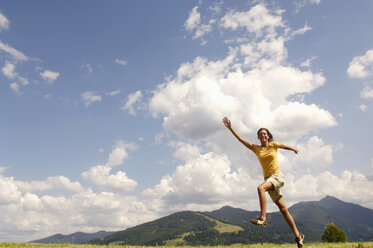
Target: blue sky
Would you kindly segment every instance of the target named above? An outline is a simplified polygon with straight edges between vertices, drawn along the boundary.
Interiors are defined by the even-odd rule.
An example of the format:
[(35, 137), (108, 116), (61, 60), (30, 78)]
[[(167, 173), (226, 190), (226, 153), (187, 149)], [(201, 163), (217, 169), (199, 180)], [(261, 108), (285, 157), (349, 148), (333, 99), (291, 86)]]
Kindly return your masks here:
[[(236, 130), (249, 141), (257, 143), (256, 130), (263, 126), (268, 127), (280, 143), (295, 146), (301, 151), (299, 155), (280, 150), (279, 162), (286, 179), (283, 195), (288, 206), (300, 201), (318, 200), (329, 194), (373, 209), (373, 168), (372, 139), (373, 63), (372, 2), (306, 0), (273, 2), (266, 1), (24, 1), (4, 1), (0, 5), (0, 241), (28, 241), (57, 233), (88, 232), (121, 230), (181, 210), (213, 210), (226, 205), (252, 210), (259, 210), (256, 187), (262, 180), (261, 168), (253, 154), (238, 143), (220, 121), (227, 115)], [(268, 204), (271, 211), (276, 211), (274, 204)]]

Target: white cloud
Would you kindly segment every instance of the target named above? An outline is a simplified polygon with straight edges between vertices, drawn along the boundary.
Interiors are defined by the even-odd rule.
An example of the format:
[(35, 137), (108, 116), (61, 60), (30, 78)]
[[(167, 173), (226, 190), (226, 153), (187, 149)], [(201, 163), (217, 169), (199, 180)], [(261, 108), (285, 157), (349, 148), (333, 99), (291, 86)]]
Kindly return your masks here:
[(14, 182), (13, 178), (9, 178), (3, 177), (0, 173), (0, 189), (1, 187), (0, 194), (0, 206), (3, 205), (10, 204), (19, 201), (19, 198), (20, 200), (22, 194), (18, 189)]
[(10, 22), (0, 11), (0, 29), (9, 29), (10, 23)]
[(7, 78), (12, 79), (13, 79), (18, 76), (16, 72), (15, 71), (15, 65), (11, 63), (8, 61), (6, 61), (6, 62), (3, 68), (2, 67), (2, 72)]
[(365, 78), (371, 76), (373, 72), (373, 50), (369, 50), (362, 56), (357, 56), (352, 59), (347, 70), (348, 75), (353, 78)]
[(359, 109), (364, 112), (368, 111), (367, 110), (367, 106), (365, 104), (361, 104), (360, 106), (359, 104)]
[(297, 144), (297, 147), (300, 152), (300, 156), (295, 156), (295, 164), (304, 164), (308, 170), (312, 168), (312, 171), (315, 172), (325, 171), (326, 168), (333, 163), (333, 154), (334, 150), (332, 146), (327, 144), (320, 138), (316, 136), (312, 136), (305, 144)]
[[(143, 223), (154, 219), (159, 216), (152, 214), (146, 205), (134, 197), (124, 197), (118, 194), (107, 192), (103, 192), (95, 193), (90, 190), (73, 194), (71, 197), (55, 196), (46, 195), (40, 196), (30, 193), (21, 194), (17, 189), (16, 185), (3, 185), (9, 178), (0, 177), (0, 183), (2, 190), (0, 193), (0, 223), (2, 227), (6, 227), (6, 233), (0, 233), (0, 240), (12, 242), (24, 242), (52, 235), (56, 233), (70, 233), (79, 231), (88, 232), (95, 232), (101, 230), (117, 230)], [(6, 202), (1, 200), (4, 195)]]
[(1, 70), (2, 72), (8, 79), (17, 81), (10, 84), (10, 88), (18, 95), (20, 95), (22, 94), (20, 90), (20, 84), (23, 85), (28, 85), (29, 83), (27, 79), (23, 77), (18, 75), (18, 73), (14, 70), (16, 69), (15, 64), (8, 61), (7, 60), (4, 66)]
[(87, 171), (82, 173), (82, 177), (88, 182), (101, 188), (107, 190), (111, 190), (121, 192), (125, 192), (132, 191), (137, 185), (136, 181), (128, 178), (125, 172), (119, 171), (115, 174), (110, 174), (112, 167), (118, 166), (122, 164), (124, 160), (128, 158), (128, 150), (132, 151), (138, 148), (136, 145), (131, 143), (126, 143), (120, 139), (116, 144), (116, 146), (109, 155), (107, 163), (104, 165), (99, 165), (92, 167)]
[(292, 32), (292, 36), (301, 35), (302, 35), (307, 32), (313, 29), (306, 23), (303, 28), (296, 30)]
[(108, 161), (105, 165), (105, 166), (112, 167), (117, 166), (122, 164), (124, 160), (128, 158), (128, 154), (127, 150), (133, 151), (137, 149), (137, 147), (135, 144), (131, 143), (126, 143), (122, 140), (118, 140), (120, 141), (117, 141), (116, 146), (112, 151), (109, 156)]
[[(322, 75), (309, 72), (302, 72), (297, 69), (279, 66), (266, 70), (253, 70), (246, 73), (239, 71), (227, 72), (235, 56), (228, 56), (225, 60), (213, 62), (202, 58), (196, 58), (194, 62), (183, 64), (179, 69), (175, 79), (158, 87), (150, 101), (149, 108), (153, 116), (164, 116), (163, 126), (166, 130), (171, 131), (183, 138), (191, 140), (197, 140), (207, 138), (221, 130), (221, 118), (225, 115), (229, 115), (242, 131), (247, 130), (252, 132), (262, 125), (274, 127), (285, 136), (285, 132), (294, 128), (297, 134), (294, 138), (299, 138), (303, 135), (315, 130), (336, 125), (334, 118), (330, 113), (315, 105), (308, 105), (301, 103), (286, 102), (288, 97), (295, 94), (310, 92), (323, 84), (325, 79)], [(317, 121), (313, 120), (315, 114), (320, 115)], [(245, 110), (240, 107), (245, 105)]]
[(311, 63), (311, 62), (317, 58), (316, 56), (312, 56), (312, 57), (306, 60), (301, 62), (300, 66), (305, 67), (309, 69), (310, 69)]
[[(266, 126), (275, 130), (279, 138), (295, 141), (306, 135), (323, 128), (331, 127), (337, 124), (333, 116), (326, 110), (313, 104), (310, 105), (289, 100), (301, 95), (308, 94), (325, 84), (325, 78), (321, 72), (303, 71), (297, 68), (289, 66), (287, 62), (287, 51), (284, 44), (286, 40), (292, 37), (285, 37), (290, 31), (282, 21), (281, 10), (273, 11), (268, 10), (264, 4), (258, 4), (246, 12), (238, 12), (231, 9), (221, 20), (221, 27), (235, 30), (239, 28), (245, 28), (248, 32), (256, 34), (248, 43), (240, 44), (236, 47), (230, 47), (227, 56), (221, 60), (211, 61), (206, 58), (198, 57), (192, 62), (182, 63), (175, 76), (158, 86), (149, 102), (149, 110), (154, 117), (162, 117), (164, 130), (172, 132), (181, 138), (191, 141), (211, 141), (221, 146), (225, 146), (220, 133), (222, 129), (221, 118), (226, 115), (230, 117), (239, 131), (246, 135), (254, 134), (259, 127)], [(315, 120), (316, 115), (320, 117)]]
[(136, 104), (142, 103), (141, 102), (142, 97), (143, 99), (143, 95), (141, 91), (139, 90), (132, 94), (131, 94), (128, 96), (126, 104), (122, 107), (122, 110), (128, 110), (129, 114), (134, 115), (136, 115), (136, 112), (134, 106)]
[(1, 50), (12, 56), (12, 58), (13, 58), (20, 61), (27, 61), (28, 59), (28, 57), (21, 52), (10, 46), (6, 44), (4, 44), (0, 39), (0, 50)]
[(42, 181), (34, 181), (28, 182), (18, 181), (14, 181), (14, 184), (16, 184), (18, 189), (23, 192), (44, 191), (54, 189), (61, 189), (70, 191), (75, 192), (79, 192), (83, 191), (83, 187), (81, 186), (79, 182), (72, 182), (67, 178), (63, 176), (54, 176), (52, 177), (48, 177), (46, 180)]
[(284, 26), (282, 19), (280, 15), (272, 15), (268, 9), (266, 8), (265, 4), (258, 4), (250, 9), (249, 11), (243, 12), (239, 12), (234, 10), (230, 10), (221, 20), (220, 24), (223, 28), (235, 30), (239, 28), (245, 28), (250, 33), (255, 33), (257, 37), (261, 36), (263, 33), (274, 34), (276, 28)]
[(370, 162), (370, 165), (373, 169), (373, 157)]
[(115, 58), (115, 62), (118, 64), (122, 65), (123, 66), (127, 66), (128, 65), (128, 61), (122, 60), (117, 58), (116, 60)]
[(192, 145), (187, 143), (181, 142), (179, 142), (175, 145), (176, 149), (176, 150), (174, 154), (174, 157), (179, 159), (183, 161), (187, 161), (192, 158), (198, 157), (201, 152), (201, 148), (197, 146)]
[(18, 84), (14, 82), (15, 83), (12, 83), (9, 85), (12, 91), (16, 93), (17, 95), (21, 95), (22, 94), (20, 90), (19, 84)]
[(115, 174), (109, 174), (112, 168), (107, 166), (98, 165), (90, 168), (89, 171), (82, 173), (82, 177), (87, 181), (92, 184), (97, 186), (105, 190), (113, 191), (122, 192), (122, 193), (131, 191), (138, 185), (136, 181), (128, 178), (125, 172), (119, 171)]
[[(212, 152), (190, 158), (186, 163), (177, 167), (173, 174), (164, 176), (158, 185), (143, 191), (143, 197), (150, 200), (152, 206), (160, 211), (165, 208), (170, 212), (183, 209), (198, 210), (212, 210), (227, 204), (252, 210), (259, 209), (258, 198), (256, 188), (263, 180), (260, 175), (250, 175), (249, 171), (260, 166), (258, 161), (251, 163), (247, 160), (245, 165), (234, 171), (230, 160), (225, 156)], [(285, 186), (282, 191), (289, 206), (300, 201), (318, 200), (326, 195), (332, 195), (345, 201), (358, 202), (364, 206), (373, 207), (373, 193), (368, 189), (373, 185), (364, 175), (355, 171), (344, 171), (340, 178), (327, 171), (313, 171), (312, 175), (302, 168), (302, 173), (297, 174), (290, 170), (284, 170), (285, 178)], [(312, 137), (300, 153), (292, 156), (304, 156), (304, 152), (312, 152), (307, 157), (298, 159), (296, 163), (307, 160), (307, 163), (312, 163), (311, 159), (316, 158), (315, 164), (321, 162), (320, 167), (330, 164), (332, 149), (329, 145), (325, 145), (318, 137)], [(268, 211), (277, 211), (275, 204), (268, 204)], [(359, 193), (362, 185), (371, 185), (364, 188), (363, 198)], [(282, 163), (287, 161), (280, 158), (280, 165), (282, 169), (287, 166)], [(307, 192), (298, 189), (307, 184)], [(326, 155), (326, 159), (322, 160), (319, 154)], [(280, 153), (280, 157), (284, 156)]]
[(369, 86), (365, 86), (361, 92), (361, 94), (360, 94), (362, 98), (368, 99), (372, 99), (373, 97), (373, 89)]
[(115, 96), (121, 93), (121, 91), (119, 90), (114, 90), (116, 91), (107, 92), (104, 94), (111, 96)]
[(42, 78), (50, 83), (52, 83), (59, 77), (60, 73), (51, 71), (49, 70), (45, 70), (44, 72), (40, 73), (40, 75)]
[(295, 5), (295, 12), (298, 13), (299, 13), (302, 8), (309, 4), (314, 4), (319, 5), (321, 2), (321, 0), (297, 0), (293, 2), (293, 5)]
[(197, 6), (193, 8), (191, 12), (190, 10), (189, 17), (184, 24), (186, 29), (190, 31), (196, 29), (200, 23), (200, 13), (198, 11), (198, 6)]
[(221, 1), (219, 2), (214, 2), (213, 5), (209, 6), (209, 10), (213, 12), (213, 14), (219, 14), (222, 10), (221, 5), (224, 3)]
[(92, 91), (88, 91), (81, 94), (81, 98), (85, 105), (87, 107), (93, 103), (96, 102), (101, 102), (102, 98), (99, 94), (98, 96), (97, 93)]
[[(193, 38), (194, 39), (200, 38), (204, 36), (205, 34), (211, 32), (212, 28), (211, 24), (215, 21), (211, 20), (210, 20), (209, 24), (201, 24), (201, 16), (199, 12), (198, 11), (198, 6), (195, 6), (189, 14), (189, 18), (186, 21), (184, 25), (186, 29), (186, 30), (191, 31), (189, 32), (195, 31)], [(206, 41), (202, 41), (202, 45), (206, 45)]]
[[(323, 172), (315, 176), (307, 174), (300, 176), (301, 177), (288, 174), (286, 178), (286, 188), (284, 189), (285, 195), (291, 202), (298, 201), (301, 196), (308, 200), (315, 199), (319, 199), (326, 195), (331, 195), (348, 202), (358, 202), (362, 205), (369, 208), (373, 208), (373, 193), (371, 189), (373, 185), (373, 181), (369, 181), (366, 176), (356, 171), (346, 171), (341, 174), (341, 178), (328, 171)], [(307, 186), (307, 191), (301, 190), (298, 189), (303, 186)]]
[[(48, 177), (46, 180), (29, 182), (16, 180), (12, 177), (7, 177), (3, 175), (5, 168), (0, 166), (0, 227), (6, 227), (6, 232), (0, 232), (0, 241), (23, 242), (52, 235), (56, 233), (69, 233), (78, 231), (89, 232), (95, 232), (99, 230), (117, 230), (143, 223), (159, 217), (156, 212), (149, 210), (145, 203), (132, 196), (125, 197), (115, 193), (102, 191), (95, 193), (90, 189), (85, 189), (77, 182), (72, 182), (67, 178), (63, 176)], [(120, 171), (114, 174), (110, 174), (112, 168), (109, 166), (116, 166), (129, 156), (124, 150), (135, 150), (135, 144), (127, 144), (119, 140), (109, 157), (105, 166), (95, 166), (85, 173), (87, 180), (102, 188), (122, 193), (133, 190), (136, 186), (137, 182), (127, 177), (125, 173)], [(66, 196), (59, 196), (56, 192), (67, 192)], [(46, 190), (53, 192), (54, 196), (45, 194)]]
[(236, 172), (232, 171), (231, 165), (229, 160), (226, 156), (220, 155), (211, 152), (206, 154), (200, 155), (188, 160), (187, 164), (178, 166), (173, 174), (164, 176), (159, 184), (152, 188), (148, 188), (143, 192), (143, 196), (154, 200), (151, 203), (159, 209), (168, 209), (172, 211), (176, 209), (192, 209), (196, 210), (207, 209), (213, 209), (224, 204), (238, 204), (249, 201), (255, 197), (256, 193), (256, 187), (260, 181), (256, 179), (252, 179), (242, 170)]

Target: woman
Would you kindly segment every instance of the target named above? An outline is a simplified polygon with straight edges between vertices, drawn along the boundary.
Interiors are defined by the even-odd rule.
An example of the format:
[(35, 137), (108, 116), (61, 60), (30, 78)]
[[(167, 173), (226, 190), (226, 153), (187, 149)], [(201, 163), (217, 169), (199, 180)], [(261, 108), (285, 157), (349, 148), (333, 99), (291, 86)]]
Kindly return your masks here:
[(249, 220), (254, 224), (261, 226), (267, 226), (266, 215), (266, 199), (265, 192), (268, 192), (274, 203), (278, 206), (286, 221), (294, 233), (296, 242), (299, 248), (303, 246), (304, 235), (299, 232), (291, 215), (288, 211), (281, 193), (280, 189), (284, 184), (284, 177), (279, 167), (277, 160), (277, 149), (279, 148), (293, 151), (298, 154), (298, 149), (296, 149), (273, 141), (273, 135), (265, 128), (260, 128), (257, 133), (259, 139), (261, 144), (260, 146), (252, 144), (244, 139), (232, 128), (231, 121), (226, 117), (224, 117), (223, 122), (224, 124), (240, 142), (255, 153), (262, 167), (265, 180), (257, 188), (258, 192), (261, 212), (260, 216), (256, 219)]

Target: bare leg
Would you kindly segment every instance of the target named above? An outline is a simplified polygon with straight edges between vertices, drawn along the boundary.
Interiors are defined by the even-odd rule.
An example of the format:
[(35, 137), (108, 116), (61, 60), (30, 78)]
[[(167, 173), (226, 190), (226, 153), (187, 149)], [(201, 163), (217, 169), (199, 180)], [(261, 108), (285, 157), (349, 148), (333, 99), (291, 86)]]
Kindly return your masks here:
[(261, 212), (260, 219), (262, 220), (266, 220), (266, 197), (265, 192), (271, 189), (273, 189), (273, 187), (272, 183), (271, 183), (267, 181), (264, 182), (258, 186), (257, 190), (258, 190), (259, 201), (260, 205)]
[(280, 197), (279, 199), (275, 201), (275, 204), (278, 206), (280, 211), (283, 215), (286, 221), (292, 230), (295, 236), (295, 237), (299, 237), (300, 235), (298, 230), (294, 221), (285, 204), (283, 197)]

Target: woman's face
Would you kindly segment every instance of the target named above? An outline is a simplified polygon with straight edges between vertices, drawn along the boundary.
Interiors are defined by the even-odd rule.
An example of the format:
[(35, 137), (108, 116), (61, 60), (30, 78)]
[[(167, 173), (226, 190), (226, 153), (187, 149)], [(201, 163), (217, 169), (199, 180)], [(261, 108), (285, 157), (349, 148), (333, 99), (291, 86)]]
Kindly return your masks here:
[(270, 139), (269, 138), (268, 134), (266, 130), (262, 129), (262, 131), (261, 129), (258, 135), (258, 139), (262, 142), (266, 142)]

